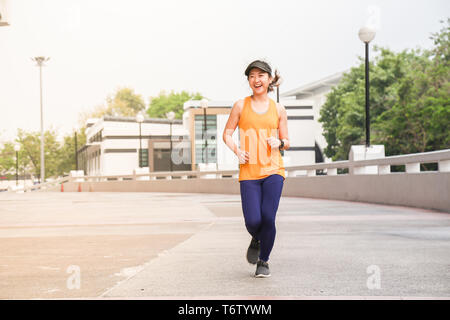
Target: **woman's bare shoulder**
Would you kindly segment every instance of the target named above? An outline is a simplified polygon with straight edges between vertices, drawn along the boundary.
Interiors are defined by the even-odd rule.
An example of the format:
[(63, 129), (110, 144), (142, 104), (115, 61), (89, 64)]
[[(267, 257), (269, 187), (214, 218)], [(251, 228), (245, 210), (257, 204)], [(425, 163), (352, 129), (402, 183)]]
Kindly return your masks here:
[(286, 110), (283, 104), (282, 104), (278, 102), (276, 102), (277, 112), (279, 117), (286, 112)]
[(236, 101), (233, 106), (233, 109), (236, 109), (240, 114), (242, 110), (244, 105), (244, 99), (240, 99)]

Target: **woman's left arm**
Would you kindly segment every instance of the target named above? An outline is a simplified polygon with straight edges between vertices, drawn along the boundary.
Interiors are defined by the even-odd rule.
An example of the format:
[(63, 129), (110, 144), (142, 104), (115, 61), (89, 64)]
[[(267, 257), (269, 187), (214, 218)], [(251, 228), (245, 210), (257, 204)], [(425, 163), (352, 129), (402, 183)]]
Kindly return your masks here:
[(277, 103), (278, 108), (279, 112), (279, 139), (284, 141), (284, 145), (283, 150), (285, 150), (289, 149), (290, 145), (288, 134), (288, 130), (287, 113), (285, 107), (279, 103)]

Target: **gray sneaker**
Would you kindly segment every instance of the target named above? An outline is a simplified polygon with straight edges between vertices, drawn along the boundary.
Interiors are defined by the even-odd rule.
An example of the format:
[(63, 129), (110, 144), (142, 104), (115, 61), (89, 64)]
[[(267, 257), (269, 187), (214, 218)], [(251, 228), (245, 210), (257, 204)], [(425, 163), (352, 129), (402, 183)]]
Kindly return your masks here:
[(260, 278), (264, 278), (269, 277), (271, 276), (268, 263), (258, 259), (257, 266), (255, 274), (255, 277)]
[(252, 239), (248, 248), (247, 253), (247, 261), (251, 264), (255, 264), (257, 263), (260, 251), (260, 241), (257, 240), (253, 238)]

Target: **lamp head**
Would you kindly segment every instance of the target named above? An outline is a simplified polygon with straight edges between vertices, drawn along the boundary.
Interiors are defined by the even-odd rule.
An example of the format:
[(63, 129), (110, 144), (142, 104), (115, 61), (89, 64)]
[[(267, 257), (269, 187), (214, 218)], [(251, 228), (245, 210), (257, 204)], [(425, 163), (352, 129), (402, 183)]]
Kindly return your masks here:
[(174, 120), (175, 118), (175, 112), (171, 111), (167, 113), (166, 116), (170, 121)]
[(32, 59), (32, 60), (36, 62), (38, 66), (41, 66), (50, 59), (50, 57), (38, 56), (30, 59)]
[(200, 101), (201, 108), (205, 109), (208, 108), (208, 100), (204, 98)]
[(376, 32), (375, 30), (367, 26), (363, 26), (359, 31), (358, 35), (361, 41), (365, 43), (368, 43), (374, 39)]
[(138, 114), (136, 116), (136, 120), (138, 123), (142, 123), (144, 120), (144, 114), (143, 116), (142, 112), (138, 112)]

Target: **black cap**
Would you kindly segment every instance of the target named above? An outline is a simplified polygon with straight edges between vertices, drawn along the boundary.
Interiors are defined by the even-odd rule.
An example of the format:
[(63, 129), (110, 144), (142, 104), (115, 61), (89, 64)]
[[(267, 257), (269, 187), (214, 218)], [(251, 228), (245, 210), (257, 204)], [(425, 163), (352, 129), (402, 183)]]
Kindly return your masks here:
[(248, 66), (245, 71), (245, 75), (248, 77), (251, 70), (251, 69), (256, 68), (260, 69), (268, 73), (269, 73), (270, 77), (272, 74), (272, 70), (268, 63), (265, 62), (260, 60), (256, 60), (251, 63)]

